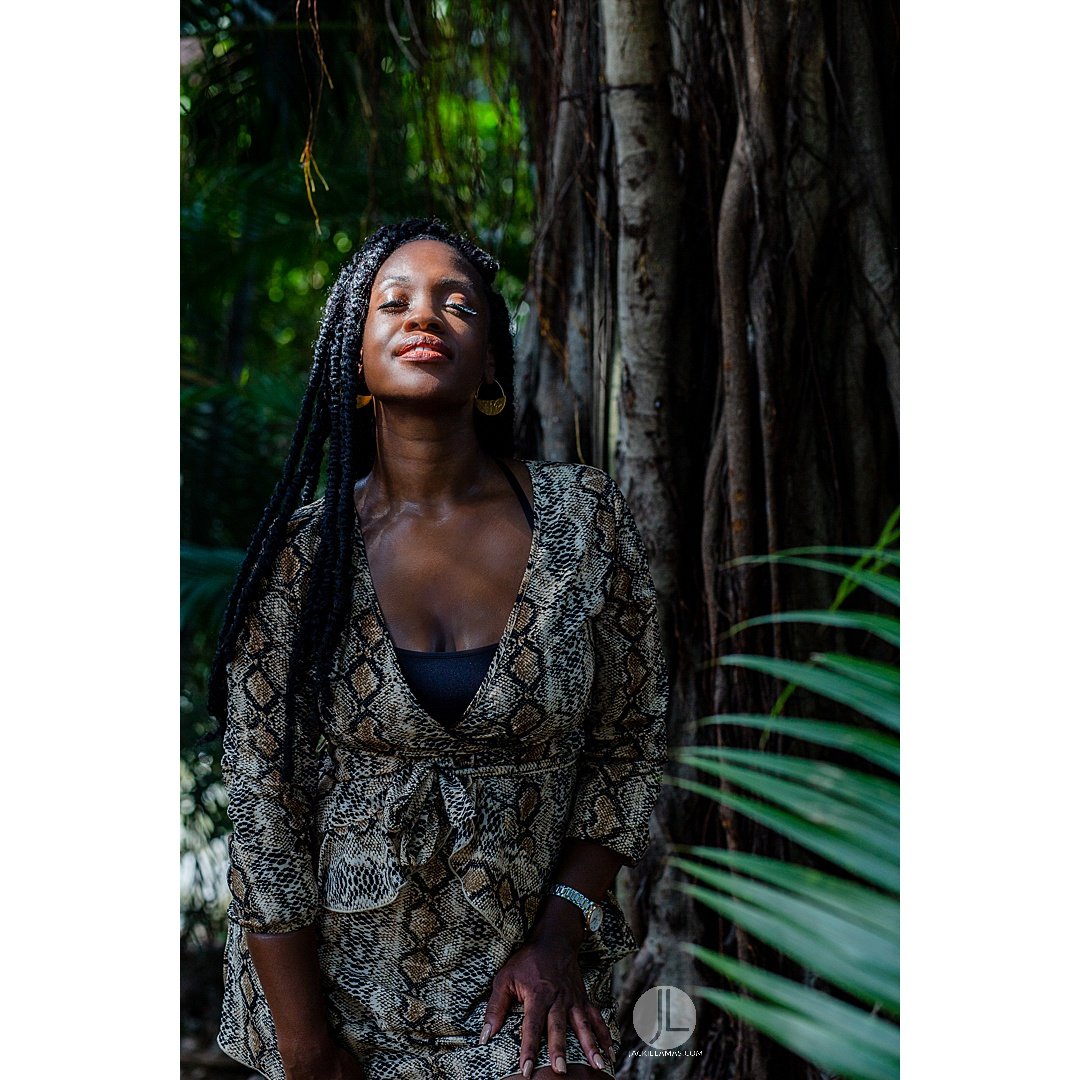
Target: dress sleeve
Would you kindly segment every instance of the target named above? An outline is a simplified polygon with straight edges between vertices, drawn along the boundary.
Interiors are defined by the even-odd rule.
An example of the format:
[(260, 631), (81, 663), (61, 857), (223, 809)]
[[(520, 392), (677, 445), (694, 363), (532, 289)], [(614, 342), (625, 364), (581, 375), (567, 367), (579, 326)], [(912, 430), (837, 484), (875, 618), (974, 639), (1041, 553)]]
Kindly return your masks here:
[(613, 481), (609, 480), (598, 520), (599, 541), (611, 558), (602, 605), (592, 625), (595, 669), (586, 731), (567, 836), (592, 840), (620, 854), (629, 866), (638, 862), (648, 846), (650, 817), (659, 793), (667, 751), (666, 713), (668, 694), (668, 676), (662, 644), (655, 591), (642, 542), (625, 499)]
[[(222, 773), (229, 795), (229, 814), (234, 827), (229, 841), (231, 902), (229, 918), (255, 933), (285, 933), (302, 928), (314, 921), (319, 901), (313, 868), (311, 830), (319, 767), (309, 736), (301, 730), (294, 735), (293, 779), (286, 781), (282, 774), (282, 753), (286, 731), (284, 713), (287, 668), (298, 624), (299, 602), (295, 587), (287, 582), (282, 567), (295, 564), (295, 553), (288, 548), (252, 603), (231, 664), (227, 664), (227, 721), (223, 742)], [(300, 693), (297, 704), (302, 706), (306, 698)]]

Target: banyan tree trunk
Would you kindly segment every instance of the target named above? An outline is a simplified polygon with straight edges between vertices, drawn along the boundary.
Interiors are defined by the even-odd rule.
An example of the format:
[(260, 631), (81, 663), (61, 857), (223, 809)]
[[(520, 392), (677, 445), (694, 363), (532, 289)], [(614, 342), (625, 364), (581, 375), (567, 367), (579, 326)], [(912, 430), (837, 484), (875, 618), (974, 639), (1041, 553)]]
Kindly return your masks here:
[[(603, 78), (613, 149), (611, 199), (616, 209), (611, 230), (614, 249), (613, 359), (614, 407), (608, 420), (616, 435), (612, 470), (639, 521), (649, 523), (645, 534), (653, 573), (671, 643), (672, 604), (677, 592), (678, 560), (670, 539), (677, 531), (677, 493), (672, 480), (670, 362), (674, 340), (673, 323), (681, 192), (675, 166), (674, 118), (670, 106), (670, 48), (665, 15), (653, 0), (602, 0)], [(675, 872), (662, 856), (678, 835), (687, 798), (675, 789), (665, 788), (655, 816), (655, 840), (650, 857), (623, 878), (623, 900), (646, 897), (643, 945), (620, 988), (628, 1007), (653, 984), (688, 987), (697, 982), (689, 957), (671, 944), (695, 936), (699, 926), (687, 898), (675, 890)], [(693, 1071), (693, 1058), (657, 1059), (626, 1059), (620, 1075), (640, 1077), (689, 1077)], [(678, 692), (673, 699), (673, 715), (681, 719), (693, 715)], [(679, 729), (677, 741), (687, 741), (687, 733)]]
[[(758, 711), (773, 704), (774, 688), (707, 662), (735, 647), (725, 635), (734, 622), (780, 608), (829, 603), (832, 584), (772, 571), (725, 569), (733, 557), (811, 543), (871, 543), (898, 502), (897, 12), (888, 2), (821, 0), (667, 0), (534, 0), (519, 6), (527, 118), (540, 188), (540, 218), (530, 284), (530, 317), (519, 342), (521, 436), (530, 454), (606, 466), (626, 492), (648, 546), (665, 619), (672, 677), (671, 745), (722, 738), (741, 746), (738, 729), (698, 728), (696, 718), (717, 711)], [(621, 891), (642, 949), (618, 980), (626, 1048), (639, 1046), (629, 1015), (640, 992), (664, 982), (688, 989), (713, 979), (690, 965), (677, 943), (690, 940), (792, 974), (791, 967), (726, 921), (690, 905), (664, 861), (672, 843), (701, 843), (784, 857), (779, 841), (752, 822), (668, 786), (654, 816), (654, 848), (641, 865), (621, 875)], [(701, 1057), (623, 1059), (620, 1077), (810, 1080), (819, 1073), (739, 1022), (700, 1006), (692, 1047)], [(739, 635), (738, 650), (805, 655), (809, 640), (789, 630)]]

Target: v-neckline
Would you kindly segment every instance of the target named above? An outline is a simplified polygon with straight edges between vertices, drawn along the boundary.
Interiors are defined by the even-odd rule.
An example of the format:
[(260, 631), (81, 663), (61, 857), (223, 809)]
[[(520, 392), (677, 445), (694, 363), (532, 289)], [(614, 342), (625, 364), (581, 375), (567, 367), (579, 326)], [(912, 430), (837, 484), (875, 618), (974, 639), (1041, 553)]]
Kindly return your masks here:
[(494, 655), (476, 692), (465, 709), (460, 719), (451, 729), (440, 723), (422, 706), (404, 675), (377, 593), (367, 556), (360, 515), (353, 503), (355, 549), (364, 585), (379, 632), (380, 644), (388, 670), (405, 692), (414, 710), (442, 732), (452, 734), (460, 730), (478, 706), (500, 667), (532, 577), (539, 547), (539, 536), (544, 517), (541, 511), (540, 485), (537, 481), (538, 471), (531, 460), (522, 460), (531, 476), (533, 523), (527, 560), (514, 602), (496, 646)]

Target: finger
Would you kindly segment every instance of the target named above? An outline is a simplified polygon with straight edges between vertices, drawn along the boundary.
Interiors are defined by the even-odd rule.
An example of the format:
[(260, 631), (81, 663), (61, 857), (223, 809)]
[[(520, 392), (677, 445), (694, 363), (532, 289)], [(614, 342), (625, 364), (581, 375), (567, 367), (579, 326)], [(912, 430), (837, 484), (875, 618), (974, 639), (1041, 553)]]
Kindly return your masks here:
[(519, 1069), (528, 1080), (535, 1066), (541, 1037), (548, 1011), (548, 999), (535, 995), (528, 995), (524, 1002), (524, 1014), (521, 1029), (521, 1043), (519, 1059)]
[(496, 979), (486, 1008), (484, 1021), (479, 1040), (479, 1045), (485, 1045), (491, 1037), (500, 1030), (511, 1007), (517, 999), (509, 982)]
[(566, 1074), (566, 1041), (567, 1021), (565, 1009), (561, 1004), (556, 1003), (548, 1010), (547, 1023), (547, 1040), (549, 1055), (554, 1071), (559, 1074)]
[(606, 1065), (589, 1015), (583, 1006), (574, 1006), (569, 1012), (569, 1021), (586, 1056), (597, 1069), (604, 1069)]
[(590, 1002), (586, 1008), (592, 1029), (598, 1038), (602, 1049), (610, 1064), (614, 1065), (614, 1045), (608, 1024), (598, 1007)]

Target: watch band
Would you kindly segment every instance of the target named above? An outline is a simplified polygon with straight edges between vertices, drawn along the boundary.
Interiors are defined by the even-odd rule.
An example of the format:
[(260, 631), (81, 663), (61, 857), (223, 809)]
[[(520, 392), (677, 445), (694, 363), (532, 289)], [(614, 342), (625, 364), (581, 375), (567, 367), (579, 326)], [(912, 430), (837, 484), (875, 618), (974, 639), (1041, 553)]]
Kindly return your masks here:
[(599, 931), (603, 921), (603, 911), (600, 905), (596, 903), (572, 887), (562, 884), (556, 884), (550, 890), (551, 894), (557, 895), (577, 906), (583, 913), (586, 929), (591, 932)]

